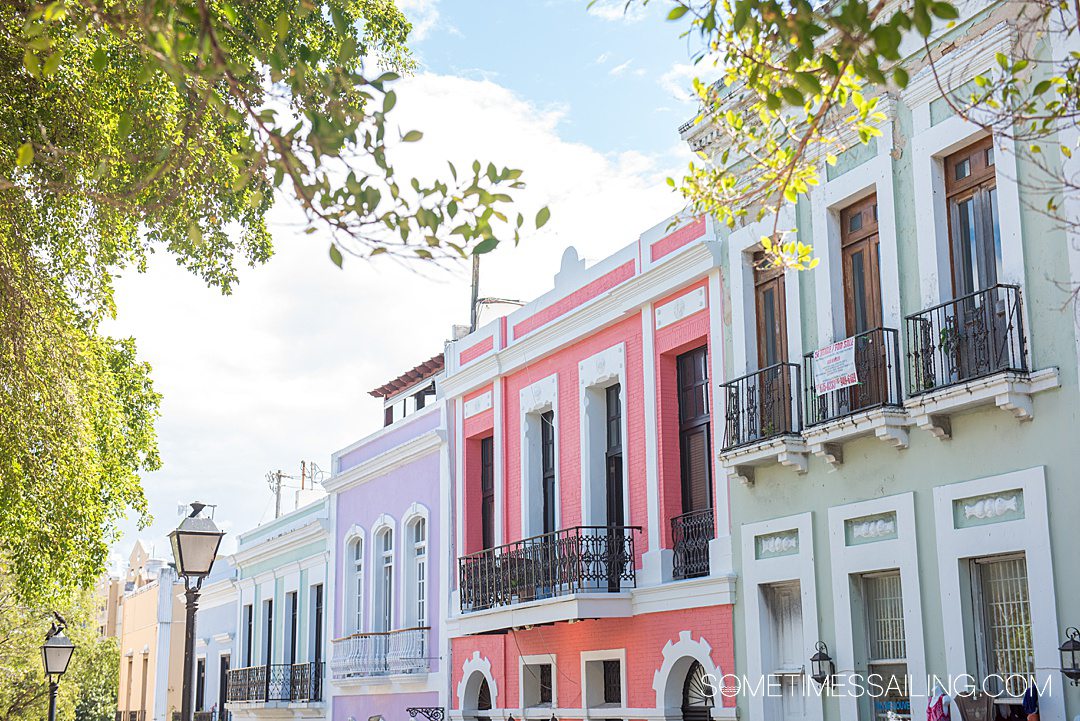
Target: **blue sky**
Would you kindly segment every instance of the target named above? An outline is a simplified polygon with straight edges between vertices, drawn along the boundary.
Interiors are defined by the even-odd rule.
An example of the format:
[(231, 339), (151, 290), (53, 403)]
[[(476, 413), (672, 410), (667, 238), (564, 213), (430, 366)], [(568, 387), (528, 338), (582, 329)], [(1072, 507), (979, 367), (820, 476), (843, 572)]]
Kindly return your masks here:
[(599, 2), (589, 9), (587, 0), (561, 0), (502, 2), (475, 0), (447, 0), (435, 6), (438, 16), (430, 27), (422, 26), (428, 16), (420, 11), (417, 24), (423, 39), (413, 45), (425, 70), (457, 76), (490, 79), (541, 106), (558, 106), (566, 111), (561, 134), (568, 140), (585, 143), (603, 152), (665, 152), (678, 142), (676, 128), (693, 114), (693, 105), (675, 99), (670, 84), (689, 87), (684, 73), (672, 78), (672, 69), (689, 64), (687, 41), (678, 37), (684, 25), (666, 22), (667, 3), (654, 2), (645, 8), (635, 4), (627, 13), (621, 0)]
[[(114, 548), (114, 562), (125, 560), (136, 537), (142, 537), (161, 555), (167, 555), (166, 535), (177, 524), (177, 506), (193, 499), (217, 505), (217, 518), (228, 533), (223, 549), (229, 553), (237, 533), (270, 518), (274, 502), (263, 477), (274, 469), (298, 476), (301, 459), (329, 469), (331, 453), (380, 428), (381, 404), (366, 392), (441, 351), (453, 324), (468, 322), (468, 265), (444, 269), (349, 259), (340, 271), (327, 260), (327, 237), (304, 234), (302, 213), (280, 196), (270, 218), (276, 254), (265, 266), (242, 270), (235, 292), (226, 298), (207, 288), (162, 253), (151, 258), (149, 273), (122, 272), (117, 289), (118, 318), (108, 332), (135, 337), (140, 357), (152, 364), (155, 387), (164, 397), (158, 429), (163, 468), (142, 479), (154, 522), (143, 530), (129, 517)], [(664, 179), (683, 168), (690, 155), (675, 130), (695, 109), (675, 95), (691, 81), (686, 48), (662, 3), (628, 17), (610, 0), (587, 11), (587, 0), (486, 3), (475, 0), (399, 0), (416, 25), (415, 51), (422, 68), (398, 84), (394, 120), (405, 129), (422, 129), (425, 139), (402, 147), (393, 162), (399, 174), (446, 174), (446, 159), (464, 166), (476, 158), (523, 169), (528, 187), (518, 205), (529, 216), (544, 204), (553, 212), (549, 223), (514, 247), (505, 245), (483, 258), (481, 295), (530, 299), (549, 289), (564, 249), (572, 244), (587, 261), (605, 258), (681, 208)]]

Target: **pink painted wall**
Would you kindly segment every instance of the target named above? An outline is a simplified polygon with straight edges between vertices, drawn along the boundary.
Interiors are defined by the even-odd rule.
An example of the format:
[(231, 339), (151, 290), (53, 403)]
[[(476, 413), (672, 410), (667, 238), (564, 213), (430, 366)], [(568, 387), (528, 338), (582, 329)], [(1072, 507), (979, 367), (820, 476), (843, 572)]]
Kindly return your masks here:
[[(456, 709), (460, 705), (455, 692), (463, 676), (462, 663), (476, 652), (491, 662), (497, 689), (494, 707), (515, 709), (519, 707), (519, 657), (525, 655), (554, 653), (557, 672), (557, 706), (561, 708), (582, 707), (581, 651), (627, 649), (626, 692), (628, 708), (654, 708), (657, 700), (652, 678), (663, 663), (663, 648), (669, 642), (678, 643), (680, 631), (690, 631), (694, 641), (704, 638), (710, 644), (712, 662), (724, 673), (734, 672), (733, 608), (730, 604), (711, 607), (647, 614), (627, 619), (595, 619), (572, 624), (558, 624), (525, 630), (512, 630), (503, 635), (461, 637), (452, 640), (453, 670), (451, 705)], [(725, 697), (723, 706), (734, 706), (734, 699)]]

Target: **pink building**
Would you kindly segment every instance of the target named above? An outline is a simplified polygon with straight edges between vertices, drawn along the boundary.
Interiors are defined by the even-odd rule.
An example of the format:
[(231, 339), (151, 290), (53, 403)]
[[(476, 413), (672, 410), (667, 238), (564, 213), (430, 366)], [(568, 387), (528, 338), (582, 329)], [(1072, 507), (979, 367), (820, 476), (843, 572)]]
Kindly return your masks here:
[(709, 697), (704, 677), (733, 672), (733, 576), (726, 481), (715, 460), (718, 409), (708, 384), (723, 377), (721, 250), (709, 221), (698, 219), (671, 228), (666, 221), (610, 257), (589, 268), (568, 248), (552, 290), (513, 313), (447, 345), (442, 393), (452, 425), (455, 568), (447, 628), (450, 641), (450, 716), (455, 719), (584, 719), (735, 718), (734, 701)]

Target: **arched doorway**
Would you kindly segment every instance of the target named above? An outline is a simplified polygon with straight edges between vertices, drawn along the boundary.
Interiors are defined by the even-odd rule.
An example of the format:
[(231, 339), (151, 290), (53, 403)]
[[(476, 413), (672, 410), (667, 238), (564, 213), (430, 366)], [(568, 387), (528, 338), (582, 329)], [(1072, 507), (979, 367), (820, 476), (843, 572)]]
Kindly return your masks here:
[[(489, 685), (485, 677), (481, 682), (477, 693), (476, 704), (476, 710), (479, 712), (490, 711), (492, 707), (491, 695)], [(486, 717), (486, 713), (482, 716)]]
[(709, 721), (714, 703), (714, 688), (710, 683), (705, 670), (701, 663), (694, 660), (687, 672), (683, 684), (681, 709), (683, 721)]

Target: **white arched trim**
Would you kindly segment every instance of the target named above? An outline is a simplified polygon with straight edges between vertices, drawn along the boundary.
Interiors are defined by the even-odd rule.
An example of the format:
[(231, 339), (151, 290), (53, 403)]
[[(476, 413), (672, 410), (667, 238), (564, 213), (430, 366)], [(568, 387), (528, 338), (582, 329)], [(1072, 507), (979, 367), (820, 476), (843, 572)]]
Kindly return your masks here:
[[(396, 598), (401, 600), (402, 605), (398, 612), (400, 626), (412, 626), (414, 609), (407, 607), (415, 603), (416, 562), (413, 534), (414, 524), (420, 521), (424, 522), (428, 561), (426, 562), (427, 588), (430, 589), (430, 576), (432, 569), (430, 548), (431, 528), (429, 509), (421, 503), (413, 502), (401, 517), (398, 536), (400, 549), (395, 548), (395, 557), (401, 559), (400, 572), (396, 573), (395, 581), (398, 586)], [(427, 626), (431, 623), (429, 599), (425, 598), (425, 615)]]
[[(341, 626), (344, 632), (363, 630), (363, 623), (356, 624), (357, 615), (363, 616), (364, 609), (355, 609), (356, 600), (355, 555), (353, 549), (357, 542), (361, 542), (361, 552), (364, 556), (362, 563), (363, 572), (367, 572), (368, 564), (367, 560), (368, 544), (364, 528), (354, 523), (344, 534), (340, 555), (341, 561), (341, 573), (340, 577), (344, 586), (344, 597), (346, 601), (342, 606)], [(366, 583), (366, 579), (361, 579), (361, 582)]]
[(403, 538), (408, 531), (415, 520), (422, 519), (428, 523), (428, 528), (430, 531), (430, 512), (427, 506), (417, 502), (413, 502), (403, 514), (400, 523), (400, 531)]
[(391, 583), (390, 621), (388, 630), (393, 630), (395, 623), (393, 611), (399, 597), (393, 586), (397, 581), (399, 567), (400, 539), (394, 519), (384, 512), (372, 524), (365, 554), (365, 571), (368, 577), (368, 627), (372, 630), (377, 629), (379, 605), (380, 580), (382, 573), (382, 537), (385, 532), (391, 533), (393, 567), (393, 576)]
[[(653, 688), (656, 694), (656, 708), (662, 710), (669, 716), (678, 716), (681, 712), (683, 686), (686, 675), (694, 661), (700, 662), (706, 673), (711, 675), (719, 686), (723, 671), (711, 659), (711, 645), (702, 637), (695, 641), (692, 637), (691, 631), (680, 631), (678, 642), (667, 641), (662, 651), (663, 662), (660, 668), (654, 673)], [(718, 709), (722, 706), (721, 699), (717, 699), (714, 708)]]
[[(481, 657), (479, 651), (474, 651), (471, 657), (465, 660), (462, 665), (462, 676), (457, 688), (458, 708), (464, 711), (469, 710), (475, 710), (474, 703), (482, 679), (487, 681), (491, 698), (492, 709), (498, 708), (497, 700), (498, 690), (491, 668), (491, 662), (485, 657)], [(470, 705), (465, 704), (468, 699)]]

